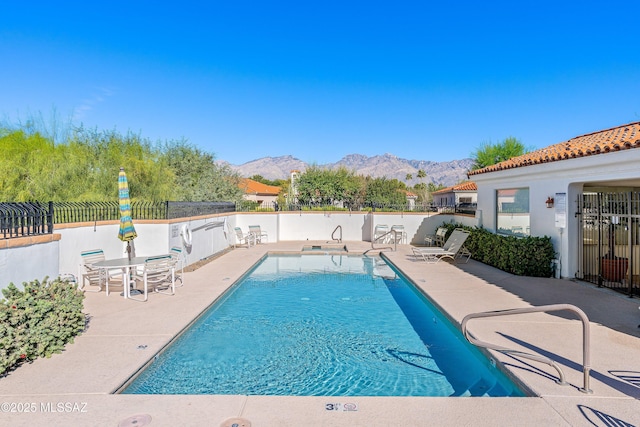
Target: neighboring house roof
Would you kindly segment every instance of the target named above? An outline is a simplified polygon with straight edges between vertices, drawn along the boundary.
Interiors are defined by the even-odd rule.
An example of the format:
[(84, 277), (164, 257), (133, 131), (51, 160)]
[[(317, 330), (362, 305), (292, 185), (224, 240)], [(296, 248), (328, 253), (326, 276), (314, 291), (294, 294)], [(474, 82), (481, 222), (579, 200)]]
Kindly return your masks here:
[(439, 190), (432, 193), (434, 195), (445, 194), (454, 192), (470, 192), (477, 191), (477, 186), (475, 182), (467, 181), (456, 185)]
[(480, 169), (468, 172), (468, 176), (544, 163), (589, 156), (630, 149), (640, 148), (640, 121), (576, 137), (564, 142), (556, 144)]
[(267, 185), (251, 179), (246, 178), (242, 178), (239, 184), (239, 188), (246, 194), (265, 195), (277, 195), (281, 192), (281, 187), (277, 186), (273, 186)]
[(400, 190), (403, 191), (405, 193), (407, 198), (417, 198), (417, 195), (407, 190)]

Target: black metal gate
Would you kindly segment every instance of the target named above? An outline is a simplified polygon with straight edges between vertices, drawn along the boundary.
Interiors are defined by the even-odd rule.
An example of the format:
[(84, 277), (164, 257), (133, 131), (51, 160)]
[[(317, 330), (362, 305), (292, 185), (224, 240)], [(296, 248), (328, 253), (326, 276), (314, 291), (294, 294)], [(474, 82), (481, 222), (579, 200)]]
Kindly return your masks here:
[(581, 271), (577, 274), (580, 279), (630, 295), (640, 295), (640, 230), (640, 192), (635, 191), (619, 192), (585, 192), (578, 197), (578, 215), (581, 220), (580, 237), (582, 242), (580, 255), (581, 263)]

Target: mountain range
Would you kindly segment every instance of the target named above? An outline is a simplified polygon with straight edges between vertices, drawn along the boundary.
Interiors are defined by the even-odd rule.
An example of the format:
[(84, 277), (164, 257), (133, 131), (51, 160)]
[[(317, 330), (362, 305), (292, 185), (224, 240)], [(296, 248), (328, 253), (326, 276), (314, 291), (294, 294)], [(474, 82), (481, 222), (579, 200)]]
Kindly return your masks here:
[[(388, 153), (370, 157), (359, 154), (351, 154), (344, 157), (336, 163), (330, 163), (316, 166), (333, 169), (343, 166), (359, 175), (370, 176), (375, 178), (379, 177), (394, 178), (411, 186), (421, 182), (427, 183), (432, 182), (437, 185), (452, 186), (467, 178), (466, 172), (473, 166), (473, 160), (469, 158), (442, 162), (403, 159)], [(223, 161), (219, 162), (228, 164), (231, 169), (237, 172), (243, 177), (250, 177), (254, 175), (260, 175), (265, 178), (271, 180), (288, 178), (292, 170), (303, 171), (310, 165), (290, 155), (276, 157), (266, 157), (250, 161), (240, 165), (233, 165)], [(427, 176), (424, 180), (417, 177), (418, 170), (423, 170)], [(413, 177), (410, 181), (406, 179), (408, 173)]]

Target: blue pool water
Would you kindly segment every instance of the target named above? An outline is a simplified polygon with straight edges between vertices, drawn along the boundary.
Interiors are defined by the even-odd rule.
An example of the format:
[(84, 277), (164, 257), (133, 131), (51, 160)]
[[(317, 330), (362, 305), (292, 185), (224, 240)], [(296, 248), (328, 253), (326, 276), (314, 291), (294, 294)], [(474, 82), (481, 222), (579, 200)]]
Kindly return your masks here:
[(339, 255), (267, 256), (253, 271), (232, 288), (174, 343), (154, 360), (123, 392), (131, 394), (213, 394), (331, 396), (525, 396), (522, 392), (461, 336), (428, 301), (425, 297), (380, 258)]

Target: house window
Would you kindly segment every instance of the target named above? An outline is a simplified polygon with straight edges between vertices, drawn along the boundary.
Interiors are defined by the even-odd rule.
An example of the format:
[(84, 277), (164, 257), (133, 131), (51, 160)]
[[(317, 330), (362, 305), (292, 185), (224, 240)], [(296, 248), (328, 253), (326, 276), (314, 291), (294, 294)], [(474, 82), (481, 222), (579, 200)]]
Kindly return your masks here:
[(521, 237), (530, 235), (529, 191), (529, 188), (516, 188), (512, 189), (504, 189), (496, 191), (497, 233), (500, 234), (520, 236)]
[(460, 197), (459, 199), (459, 203), (472, 203), (472, 198), (470, 197)]

